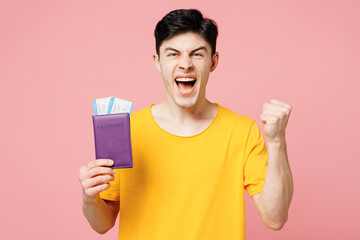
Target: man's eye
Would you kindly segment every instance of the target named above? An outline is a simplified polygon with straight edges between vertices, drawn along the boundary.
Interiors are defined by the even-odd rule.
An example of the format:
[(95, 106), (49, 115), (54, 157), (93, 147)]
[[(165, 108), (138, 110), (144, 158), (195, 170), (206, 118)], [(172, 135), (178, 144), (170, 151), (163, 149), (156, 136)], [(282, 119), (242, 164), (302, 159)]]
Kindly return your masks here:
[(169, 53), (168, 56), (176, 56), (178, 54), (176, 53)]
[(194, 56), (204, 56), (200, 53), (195, 53)]

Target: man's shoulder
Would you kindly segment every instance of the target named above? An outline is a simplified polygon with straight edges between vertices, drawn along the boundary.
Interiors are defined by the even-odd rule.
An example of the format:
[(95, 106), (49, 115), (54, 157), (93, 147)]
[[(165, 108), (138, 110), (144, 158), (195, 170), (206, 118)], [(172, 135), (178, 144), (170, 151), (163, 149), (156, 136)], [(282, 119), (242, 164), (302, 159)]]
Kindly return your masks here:
[(136, 122), (143, 121), (150, 117), (149, 115), (150, 107), (152, 106), (148, 106), (144, 108), (135, 112), (130, 115), (130, 121), (132, 122)]
[(242, 115), (235, 112), (226, 107), (219, 105), (221, 112), (222, 120), (232, 122), (238, 125), (246, 126), (250, 126), (255, 123), (255, 120), (247, 116)]
[(225, 107), (221, 107), (222, 116), (221, 121), (221, 125), (225, 131), (226, 129), (231, 132), (238, 135), (238, 136), (246, 138), (251, 135), (253, 134), (257, 134), (259, 127), (256, 121), (250, 117), (239, 114)]

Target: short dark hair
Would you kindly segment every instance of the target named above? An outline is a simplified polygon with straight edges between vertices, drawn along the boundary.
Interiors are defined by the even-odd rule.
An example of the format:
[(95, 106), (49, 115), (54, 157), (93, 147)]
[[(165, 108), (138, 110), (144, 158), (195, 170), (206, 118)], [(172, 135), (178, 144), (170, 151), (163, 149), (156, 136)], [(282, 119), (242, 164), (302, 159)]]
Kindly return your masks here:
[(154, 32), (156, 41), (156, 51), (159, 56), (160, 47), (163, 41), (181, 33), (192, 32), (196, 33), (203, 37), (207, 41), (211, 47), (211, 53), (212, 57), (216, 50), (216, 41), (218, 34), (218, 30), (216, 22), (211, 19), (204, 18), (202, 14), (199, 10), (193, 9), (179, 9), (170, 12), (161, 19), (157, 24)]

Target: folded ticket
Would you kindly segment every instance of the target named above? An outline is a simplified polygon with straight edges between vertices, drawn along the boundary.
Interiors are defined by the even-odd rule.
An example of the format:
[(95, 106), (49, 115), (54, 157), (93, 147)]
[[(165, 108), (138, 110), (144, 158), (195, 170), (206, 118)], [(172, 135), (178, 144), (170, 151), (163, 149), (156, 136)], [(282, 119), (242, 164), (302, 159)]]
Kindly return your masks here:
[(118, 113), (128, 112), (130, 115), (132, 109), (133, 103), (132, 103), (128, 101), (113, 97), (112, 97), (110, 101), (108, 110), (107, 114)]
[(93, 100), (93, 106), (95, 115), (100, 115), (107, 114), (110, 102), (110, 101), (112, 97), (105, 97), (107, 98), (102, 98)]
[(128, 101), (117, 98), (112, 96), (113, 97), (109, 97), (97, 99), (93, 100), (93, 104), (94, 112), (95, 115), (100, 115), (118, 113), (127, 113), (131, 114), (133, 103)]

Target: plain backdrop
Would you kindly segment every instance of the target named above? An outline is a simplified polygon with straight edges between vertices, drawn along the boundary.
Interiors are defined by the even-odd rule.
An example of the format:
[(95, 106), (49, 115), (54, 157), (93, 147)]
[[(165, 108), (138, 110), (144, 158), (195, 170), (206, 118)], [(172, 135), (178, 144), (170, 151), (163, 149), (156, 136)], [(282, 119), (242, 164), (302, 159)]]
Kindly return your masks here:
[(133, 112), (163, 100), (165, 92), (161, 77), (151, 61), (156, 46), (153, 34), (156, 23), (169, 11), (180, 8), (198, 8), (207, 17), (214, 19), (219, 26), (218, 49), (220, 56), (218, 68), (210, 76), (207, 93), (209, 99), (257, 121), (263, 132), (260, 116), (263, 104), (273, 98), (290, 103), (293, 107), (286, 133), (289, 160), (294, 179), (295, 189), (287, 223), (281, 231), (274, 231), (264, 226), (252, 200), (246, 192), (246, 230), (248, 240), (269, 239), (360, 239), (359, 135), (360, 27), (360, 1), (304, 0), (282, 1), (204, 1), (124, 1), (64, 0), (39, 1), (0, 0), (0, 162), (0, 239), (117, 239), (118, 226), (104, 235), (99, 235), (92, 230), (81, 212), (82, 193), (78, 178), (78, 168), (95, 158), (91, 115), (93, 99), (112, 96), (134, 102)]

